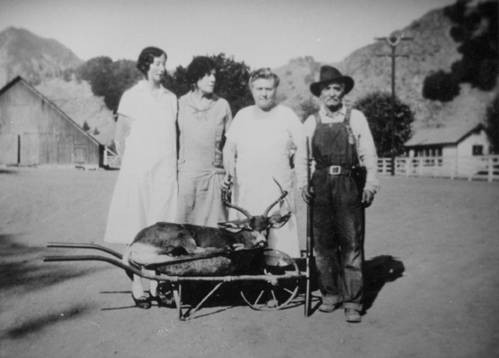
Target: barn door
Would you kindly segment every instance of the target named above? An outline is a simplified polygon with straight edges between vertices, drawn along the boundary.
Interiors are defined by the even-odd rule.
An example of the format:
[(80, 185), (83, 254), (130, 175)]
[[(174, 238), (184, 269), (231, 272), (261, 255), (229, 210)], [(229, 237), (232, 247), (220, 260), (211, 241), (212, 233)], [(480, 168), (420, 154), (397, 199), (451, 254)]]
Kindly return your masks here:
[(73, 137), (70, 135), (57, 134), (57, 162), (61, 164), (71, 164), (73, 161)]
[(0, 164), (8, 165), (11, 164), (18, 164), (18, 135), (11, 133), (0, 133)]
[(88, 161), (87, 156), (87, 147), (84, 145), (74, 145), (74, 163), (77, 164), (86, 164)]
[(39, 164), (54, 164), (58, 163), (57, 160), (57, 138), (54, 134), (48, 133), (39, 133)]
[(24, 133), (21, 135), (20, 148), (20, 165), (30, 166), (31, 165), (35, 165), (39, 164), (39, 145), (40, 141), (39, 138), (38, 133)]

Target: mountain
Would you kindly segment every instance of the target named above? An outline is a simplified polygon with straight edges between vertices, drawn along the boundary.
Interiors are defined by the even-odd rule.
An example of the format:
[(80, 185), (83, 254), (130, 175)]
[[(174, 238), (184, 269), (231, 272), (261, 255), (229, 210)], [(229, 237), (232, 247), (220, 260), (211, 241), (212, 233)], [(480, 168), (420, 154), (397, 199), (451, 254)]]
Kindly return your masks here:
[[(409, 105), (415, 114), (414, 129), (443, 126), (460, 126), (483, 121), (486, 109), (499, 87), (496, 86), (495, 91), (484, 92), (471, 87), (467, 84), (461, 84), (461, 92), (453, 101), (445, 103), (423, 99), (422, 93), (423, 81), (428, 74), (441, 70), (449, 71), (452, 63), (461, 58), (461, 54), (457, 51), (458, 44), (450, 36), (451, 21), (444, 15), (443, 9), (437, 9), (430, 12), (402, 29), (394, 31), (393, 35), (402, 33), (407, 37), (411, 37), (412, 41), (401, 41), (397, 48), (397, 54), (405, 56), (396, 58), (396, 94), (401, 100)], [(354, 101), (374, 91), (391, 92), (391, 67), (390, 46), (384, 41), (377, 41), (373, 39), (372, 43), (355, 51), (340, 62), (331, 64), (354, 78), (356, 83), (354, 88), (347, 98)], [(280, 96), (301, 115), (300, 104), (310, 99), (309, 84), (317, 79), (319, 66), (323, 65), (309, 56), (290, 61), (287, 65), (277, 68), (276, 72), (281, 76)]]
[(43, 78), (59, 76), (68, 68), (73, 68), (84, 62), (76, 56), (72, 51), (57, 41), (37, 36), (29, 31), (21, 28), (9, 27), (0, 33), (0, 87), (18, 75), (20, 75), (29, 82), (33, 84), (39, 84)]

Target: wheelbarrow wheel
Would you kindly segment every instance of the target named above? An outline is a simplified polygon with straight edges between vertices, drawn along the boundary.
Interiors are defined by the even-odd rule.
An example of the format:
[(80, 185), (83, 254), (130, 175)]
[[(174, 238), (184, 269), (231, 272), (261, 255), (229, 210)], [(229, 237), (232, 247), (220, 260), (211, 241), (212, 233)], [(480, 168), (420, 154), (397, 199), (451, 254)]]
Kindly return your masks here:
[(300, 272), (295, 260), (285, 253), (281, 251), (272, 249), (267, 249), (263, 252), (263, 256), (259, 265), (260, 268), (258, 273), (269, 277), (265, 280), (253, 281), (241, 288), (240, 293), (242, 299), (249, 307), (255, 310), (279, 310), (289, 307), (291, 303), (297, 296), (299, 289), (299, 276)]

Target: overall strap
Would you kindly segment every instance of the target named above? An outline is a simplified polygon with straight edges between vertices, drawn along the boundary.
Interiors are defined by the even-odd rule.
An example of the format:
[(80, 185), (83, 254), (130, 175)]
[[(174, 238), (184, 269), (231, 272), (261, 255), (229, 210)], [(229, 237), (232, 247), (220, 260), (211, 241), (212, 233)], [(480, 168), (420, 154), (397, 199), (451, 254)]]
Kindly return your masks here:
[(321, 122), (320, 116), (318, 111), (314, 113), (314, 117), (316, 122), (316, 126), (318, 126)]
[(358, 145), (357, 140), (354, 134), (353, 133), (350, 123), (350, 121), (352, 109), (351, 105), (346, 105), (346, 111), (343, 123), (344, 123), (348, 133), (348, 137), (349, 143), (353, 145), (355, 150), (355, 154), (357, 158), (357, 162), (360, 163), (360, 159), (358, 156)]
[[(352, 144), (356, 144), (355, 141), (355, 137), (351, 128), (350, 121), (352, 109), (350, 105), (346, 105), (346, 113), (343, 122), (347, 130), (349, 137), (349, 142)], [(352, 141), (353, 139), (353, 143)]]

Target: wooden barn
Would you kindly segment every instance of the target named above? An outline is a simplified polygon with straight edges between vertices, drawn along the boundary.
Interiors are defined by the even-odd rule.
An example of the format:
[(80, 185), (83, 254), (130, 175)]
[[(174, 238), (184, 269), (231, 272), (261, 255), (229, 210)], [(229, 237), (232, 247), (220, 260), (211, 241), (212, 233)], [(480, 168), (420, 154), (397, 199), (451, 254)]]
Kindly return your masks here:
[(22, 77), (18, 76), (0, 89), (0, 164), (9, 165), (32, 166), (46, 165), (61, 166), (75, 166), (96, 167), (102, 165), (102, 157), (103, 147), (96, 139), (86, 132), (74, 121), (56, 105), (30, 85)]

